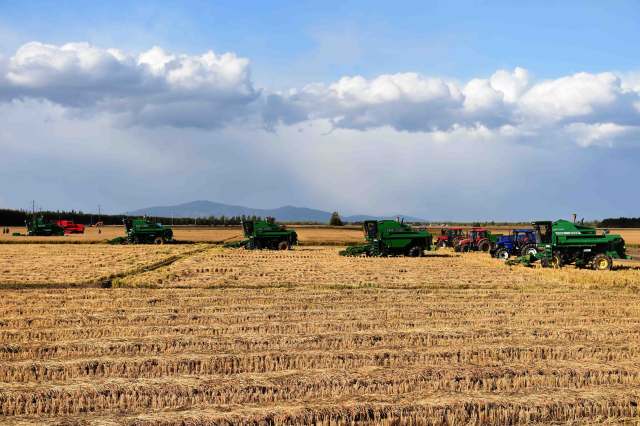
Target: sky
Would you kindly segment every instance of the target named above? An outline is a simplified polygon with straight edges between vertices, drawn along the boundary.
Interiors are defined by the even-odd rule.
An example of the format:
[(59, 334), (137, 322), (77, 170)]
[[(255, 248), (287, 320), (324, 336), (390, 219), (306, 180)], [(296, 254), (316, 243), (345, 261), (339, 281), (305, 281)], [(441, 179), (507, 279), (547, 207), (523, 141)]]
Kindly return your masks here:
[(449, 2), (397, 1), (253, 1), (139, 1), (135, 2), (47, 1), (17, 2), (0, 0), (0, 207), (29, 208), (32, 202), (45, 209), (69, 209), (118, 213), (154, 205), (168, 205), (202, 199), (261, 208), (296, 205), (351, 214), (410, 215), (432, 220), (519, 220), (569, 218), (572, 212), (588, 219), (640, 215), (640, 200), (636, 175), (640, 159), (640, 5), (637, 1)]

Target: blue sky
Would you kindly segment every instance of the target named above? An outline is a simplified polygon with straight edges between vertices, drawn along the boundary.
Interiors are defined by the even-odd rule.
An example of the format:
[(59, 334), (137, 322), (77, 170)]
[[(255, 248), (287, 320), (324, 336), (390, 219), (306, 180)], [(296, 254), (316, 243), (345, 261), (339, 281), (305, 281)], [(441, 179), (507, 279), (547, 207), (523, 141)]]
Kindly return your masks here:
[[(204, 198), (261, 207), (295, 204), (354, 213), (404, 213), (435, 219), (520, 219), (567, 216), (575, 210), (585, 217), (640, 215), (640, 197), (634, 197), (633, 173), (640, 161), (640, 51), (640, 3), (631, 1), (593, 2), (389, 2), (204, 2), (11, 2), (0, 3), (0, 148), (17, 160), (0, 171), (0, 178), (16, 184), (0, 189), (0, 205), (23, 207), (34, 197), (45, 207), (92, 209), (99, 203), (114, 212)], [(143, 156), (152, 151), (143, 167), (117, 158), (133, 153)], [(82, 200), (68, 187), (74, 185), (84, 188)], [(517, 202), (524, 192), (533, 206)], [(388, 161), (400, 163), (400, 172), (394, 172)]]

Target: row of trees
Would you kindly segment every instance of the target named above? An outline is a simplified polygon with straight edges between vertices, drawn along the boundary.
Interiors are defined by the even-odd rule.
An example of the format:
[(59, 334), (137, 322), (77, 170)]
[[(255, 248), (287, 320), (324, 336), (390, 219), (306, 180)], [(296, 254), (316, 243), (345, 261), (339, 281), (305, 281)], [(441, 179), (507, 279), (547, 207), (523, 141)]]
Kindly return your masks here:
[(600, 222), (598, 226), (602, 228), (640, 228), (640, 218), (634, 218), (621, 217), (617, 218), (607, 218)]
[[(45, 221), (68, 220), (72, 220), (77, 223), (88, 225), (93, 225), (100, 222), (105, 225), (121, 225), (126, 215), (99, 215), (71, 210), (73, 211), (44, 211), (36, 212), (36, 215), (44, 217)], [(205, 218), (181, 218), (149, 217), (155, 222), (167, 225), (194, 225), (215, 226), (238, 225), (244, 220), (260, 220), (259, 216), (236, 216), (228, 217), (224, 216), (216, 217), (212, 216)], [(26, 220), (30, 219), (34, 213), (24, 210), (0, 209), (0, 224), (4, 226), (23, 226)]]

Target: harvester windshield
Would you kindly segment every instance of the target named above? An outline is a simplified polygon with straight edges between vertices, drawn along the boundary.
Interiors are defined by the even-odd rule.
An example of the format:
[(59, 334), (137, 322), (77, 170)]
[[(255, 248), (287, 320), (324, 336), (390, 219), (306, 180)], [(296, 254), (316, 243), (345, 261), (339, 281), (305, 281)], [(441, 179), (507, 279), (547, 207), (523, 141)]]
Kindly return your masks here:
[(248, 237), (252, 235), (254, 231), (254, 222), (252, 221), (243, 221), (242, 224), (245, 237)]
[(540, 221), (538, 222), (533, 222), (533, 226), (536, 234), (537, 244), (550, 244), (552, 240), (552, 223), (549, 221)]
[(376, 238), (377, 236), (378, 225), (377, 221), (367, 221), (364, 223), (365, 237), (367, 239), (372, 240)]

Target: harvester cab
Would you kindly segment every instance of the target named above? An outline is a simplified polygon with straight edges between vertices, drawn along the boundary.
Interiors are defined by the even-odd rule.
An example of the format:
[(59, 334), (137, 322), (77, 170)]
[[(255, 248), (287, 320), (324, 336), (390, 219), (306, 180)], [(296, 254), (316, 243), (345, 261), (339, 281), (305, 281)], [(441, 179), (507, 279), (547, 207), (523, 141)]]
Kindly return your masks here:
[(551, 244), (552, 240), (552, 221), (537, 221), (532, 223), (535, 234), (537, 245), (547, 244)]
[(428, 231), (415, 230), (401, 221), (391, 220), (382, 220), (376, 221), (370, 220), (363, 223), (364, 236), (367, 242), (367, 244), (349, 247), (345, 250), (340, 252), (341, 255), (350, 256), (385, 256), (402, 255), (414, 257), (424, 256), (424, 250), (430, 250), (432, 243), (432, 236)]
[(295, 230), (287, 229), (285, 226), (277, 224), (274, 220), (247, 220), (242, 222), (243, 232), (246, 239), (238, 243), (229, 244), (228, 247), (243, 247), (246, 249), (265, 249), (284, 250), (291, 249), (294, 245), (298, 244), (298, 238)]

